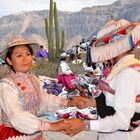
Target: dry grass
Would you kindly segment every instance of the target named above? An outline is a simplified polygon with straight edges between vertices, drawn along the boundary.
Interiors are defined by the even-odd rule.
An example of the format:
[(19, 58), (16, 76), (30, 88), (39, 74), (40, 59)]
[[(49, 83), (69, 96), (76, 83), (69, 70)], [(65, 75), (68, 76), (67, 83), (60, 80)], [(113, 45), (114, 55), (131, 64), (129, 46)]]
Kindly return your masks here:
[(39, 60), (38, 60), (36, 65), (38, 65), (36, 67), (31, 69), (31, 72), (36, 75), (40, 75), (47, 76), (54, 78), (56, 77), (57, 73), (57, 64), (50, 62), (49, 62), (45, 59), (41, 59)]
[[(39, 75), (47, 76), (49, 77), (56, 78), (57, 74), (57, 65), (56, 63), (48, 62), (48, 61), (44, 59), (41, 59), (37, 61), (37, 64), (33, 65), (31, 69), (31, 73), (32, 73), (38, 76)], [(1, 65), (0, 68), (0, 79), (6, 76), (9, 72), (9, 67), (6, 65)], [(70, 64), (70, 66), (73, 72), (76, 74), (82, 73), (82, 71), (83, 71), (81, 66), (80, 65)]]
[(83, 73), (83, 70), (81, 64), (70, 64), (71, 69), (73, 73), (78, 74)]

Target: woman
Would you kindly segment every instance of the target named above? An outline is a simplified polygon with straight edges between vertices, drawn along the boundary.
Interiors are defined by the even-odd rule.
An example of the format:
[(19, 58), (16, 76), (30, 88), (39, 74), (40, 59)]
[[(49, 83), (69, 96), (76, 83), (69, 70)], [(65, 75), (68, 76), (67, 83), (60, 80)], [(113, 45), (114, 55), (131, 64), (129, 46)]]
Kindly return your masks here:
[(70, 55), (64, 52), (60, 55), (60, 58), (58, 66), (58, 75), (57, 77), (59, 82), (62, 83), (63, 86), (66, 87), (67, 90), (71, 90), (72, 89), (71, 84), (71, 80), (76, 80), (76, 78), (71, 69), (69, 65), (69, 63), (71, 60)]
[(14, 37), (8, 44), (6, 49), (2, 53), (2, 57), (7, 59), (6, 60), (7, 64), (10, 66), (11, 70), (10, 74), (6, 77), (0, 80), (0, 98), (1, 114), (0, 137), (1, 140), (4, 140), (9, 138), (9, 137), (32, 134), (42, 131), (60, 131), (64, 129), (63, 126), (63, 121), (61, 121), (54, 123), (49, 123), (45, 121), (40, 120), (37, 116), (38, 112), (43, 112), (51, 110), (51, 111), (56, 109), (62, 106), (73, 105), (71, 106), (77, 105), (81, 107), (84, 105), (84, 98), (82, 102), (80, 98), (76, 100), (75, 99), (71, 101), (60, 99), (62, 98), (49, 94), (44, 94), (43, 89), (40, 85), (40, 83), (37, 77), (29, 73), (29, 70), (31, 66), (32, 62), (33, 50), (31, 49), (37, 50), (38, 44), (29, 42), (25, 40), (22, 36), (17, 36), (19, 37)]

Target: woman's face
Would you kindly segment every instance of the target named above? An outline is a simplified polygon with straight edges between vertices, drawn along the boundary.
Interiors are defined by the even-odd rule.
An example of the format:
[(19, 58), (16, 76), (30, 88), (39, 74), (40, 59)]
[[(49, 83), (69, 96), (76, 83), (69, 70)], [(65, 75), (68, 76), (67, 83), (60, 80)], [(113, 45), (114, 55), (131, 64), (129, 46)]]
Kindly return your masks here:
[(8, 63), (10, 64), (8, 65), (11, 65), (15, 71), (16, 72), (21, 72), (25, 73), (28, 72), (31, 66), (32, 62), (32, 55), (29, 50), (29, 49), (26, 45), (23, 45), (15, 47), (11, 56), (11, 60), (8, 58), (6, 58)]

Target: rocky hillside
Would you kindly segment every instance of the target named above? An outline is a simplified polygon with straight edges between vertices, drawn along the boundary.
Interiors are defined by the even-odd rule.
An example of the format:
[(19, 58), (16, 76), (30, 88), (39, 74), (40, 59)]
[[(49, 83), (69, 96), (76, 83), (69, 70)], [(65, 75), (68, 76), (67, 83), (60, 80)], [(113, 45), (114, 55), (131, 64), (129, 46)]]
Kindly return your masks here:
[[(85, 8), (78, 12), (70, 13), (72, 12), (59, 12), (59, 19), (60, 29), (61, 29), (65, 30), (66, 36), (66, 46), (71, 46), (71, 41), (74, 45), (74, 37), (76, 42), (80, 41), (81, 38), (86, 38), (91, 37), (91, 34), (96, 34), (97, 32), (106, 21), (110, 19), (111, 15), (114, 15), (116, 19), (120, 19), (123, 18), (130, 21), (130, 22), (139, 21), (140, 19), (140, 0), (118, 0), (118, 1), (112, 4), (105, 6), (94, 6), (89, 8)], [(49, 16), (48, 15), (48, 11), (46, 10), (41, 10), (43, 11), (38, 11), (24, 12), (16, 14), (5, 16), (1, 18), (0, 19), (0, 51), (2, 51), (3, 50), (6, 43), (12, 36), (21, 34), (28, 38), (29, 36), (29, 38), (46, 46), (47, 44), (46, 42), (47, 40), (44, 28), (44, 19)]]

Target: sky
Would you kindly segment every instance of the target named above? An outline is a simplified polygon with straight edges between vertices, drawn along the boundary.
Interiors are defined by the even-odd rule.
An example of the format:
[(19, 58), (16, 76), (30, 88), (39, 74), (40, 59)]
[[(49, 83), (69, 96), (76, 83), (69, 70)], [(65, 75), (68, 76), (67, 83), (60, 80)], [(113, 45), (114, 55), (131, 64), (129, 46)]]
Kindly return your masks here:
[[(49, 0), (0, 0), (0, 17), (11, 14), (18, 13), (24, 11), (41, 10), (49, 9)], [(112, 3), (118, 0), (52, 0), (55, 1), (57, 5), (57, 9), (63, 11), (72, 11), (70, 12), (80, 11), (82, 8), (87, 7), (91, 7), (97, 5), (107, 5)]]

